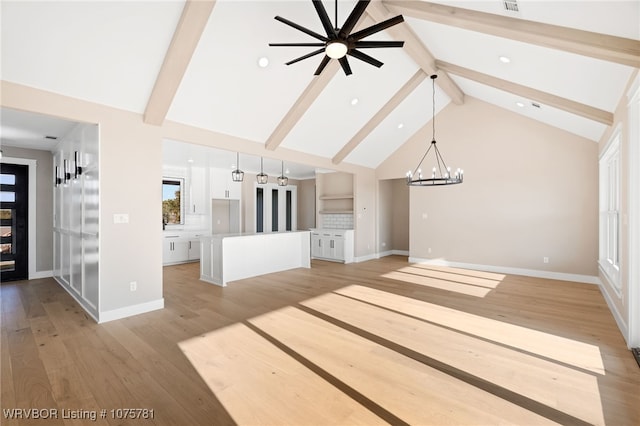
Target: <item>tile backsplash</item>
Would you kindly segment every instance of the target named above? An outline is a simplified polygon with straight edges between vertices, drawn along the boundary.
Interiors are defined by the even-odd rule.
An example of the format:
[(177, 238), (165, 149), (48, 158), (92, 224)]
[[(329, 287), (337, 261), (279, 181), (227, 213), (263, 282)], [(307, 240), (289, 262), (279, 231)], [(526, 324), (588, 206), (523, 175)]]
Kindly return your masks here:
[(354, 223), (353, 214), (323, 214), (322, 217), (322, 227), (330, 229), (354, 229)]

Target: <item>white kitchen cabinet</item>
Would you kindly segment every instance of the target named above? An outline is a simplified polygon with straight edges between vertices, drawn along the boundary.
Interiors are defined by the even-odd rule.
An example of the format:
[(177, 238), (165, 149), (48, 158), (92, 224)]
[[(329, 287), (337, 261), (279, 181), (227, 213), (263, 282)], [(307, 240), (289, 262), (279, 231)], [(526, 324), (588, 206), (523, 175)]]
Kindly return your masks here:
[(199, 239), (190, 239), (188, 242), (188, 260), (191, 261), (200, 260), (200, 243)]
[(353, 262), (353, 253), (354, 249), (353, 236), (353, 230), (340, 230), (318, 229), (312, 231), (311, 240), (311, 254), (312, 258), (349, 263)]
[(206, 214), (208, 209), (207, 180), (206, 170), (204, 167), (192, 166), (190, 169), (189, 181), (190, 197), (187, 213), (194, 214)]
[(314, 232), (313, 232), (311, 236), (311, 254), (312, 258), (323, 258), (323, 252), (322, 241), (323, 243), (320, 233)]
[(200, 260), (200, 245), (199, 238), (202, 233), (198, 233), (179, 231), (165, 233), (163, 240), (163, 264), (167, 265), (195, 261)]
[(172, 264), (177, 263), (184, 262), (188, 260), (189, 248), (189, 242), (179, 237), (174, 238), (170, 237), (165, 237), (163, 244), (163, 264)]
[(241, 197), (241, 182), (233, 182), (231, 175), (231, 170), (224, 169), (212, 168), (211, 171), (211, 198), (220, 199), (232, 199), (239, 200)]

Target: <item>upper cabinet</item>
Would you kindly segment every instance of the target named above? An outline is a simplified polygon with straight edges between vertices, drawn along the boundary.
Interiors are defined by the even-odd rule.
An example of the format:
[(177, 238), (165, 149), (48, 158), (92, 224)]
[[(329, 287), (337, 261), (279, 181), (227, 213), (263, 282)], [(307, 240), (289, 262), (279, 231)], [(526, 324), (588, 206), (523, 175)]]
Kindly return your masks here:
[(208, 214), (208, 199), (207, 194), (208, 190), (207, 186), (207, 168), (196, 166), (191, 166), (189, 170), (190, 201), (187, 212), (191, 214)]
[(241, 190), (242, 184), (239, 182), (233, 182), (232, 179), (230, 170), (225, 169), (211, 168), (211, 198), (218, 199), (231, 199), (240, 200), (241, 196)]

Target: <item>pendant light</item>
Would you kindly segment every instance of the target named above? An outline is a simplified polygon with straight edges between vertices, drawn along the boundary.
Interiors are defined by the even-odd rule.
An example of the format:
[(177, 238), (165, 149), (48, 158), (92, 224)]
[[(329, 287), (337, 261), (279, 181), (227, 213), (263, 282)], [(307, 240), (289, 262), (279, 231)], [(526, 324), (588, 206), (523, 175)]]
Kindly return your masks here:
[[(406, 175), (407, 185), (412, 186), (435, 186), (459, 184), (463, 182), (464, 171), (458, 168), (452, 176), (450, 168), (446, 164), (436, 145), (435, 134), (435, 80), (438, 76), (434, 74), (430, 78), (432, 79), (433, 93), (432, 128), (432, 140), (429, 147), (416, 167), (413, 172), (408, 171)], [(430, 178), (423, 174), (421, 167), (428, 155), (433, 150), (433, 166)]]
[(285, 176), (284, 171), (284, 163), (282, 160), (281, 174), (278, 178), (278, 185), (281, 186), (287, 186), (288, 184), (288, 177)]
[(235, 182), (243, 182), (244, 175), (243, 171), (239, 169), (239, 152), (237, 152), (237, 155), (236, 168), (232, 173), (232, 180)]
[(262, 185), (267, 183), (268, 181), (268, 175), (263, 172), (263, 157), (261, 157), (261, 173), (256, 176), (257, 180), (257, 183)]

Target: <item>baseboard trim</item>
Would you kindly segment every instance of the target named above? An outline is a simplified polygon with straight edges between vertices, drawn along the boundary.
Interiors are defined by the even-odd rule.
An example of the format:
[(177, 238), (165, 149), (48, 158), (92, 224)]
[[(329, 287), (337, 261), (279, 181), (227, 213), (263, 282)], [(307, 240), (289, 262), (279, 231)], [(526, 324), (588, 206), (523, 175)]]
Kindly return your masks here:
[(164, 299), (162, 298), (156, 300), (139, 304), (102, 312), (99, 314), (99, 323), (103, 323), (128, 317), (145, 313), (164, 308)]
[(374, 253), (375, 254), (370, 254), (365, 256), (355, 257), (354, 258), (354, 263), (358, 263), (376, 259), (379, 258), (378, 254)]
[(54, 277), (53, 276), (53, 272), (54, 271), (51, 270), (47, 271), (36, 271), (31, 274), (30, 273), (29, 280), (35, 279), (50, 278)]
[(564, 273), (558, 272), (537, 270), (499, 266), (473, 264), (447, 261), (442, 259), (429, 259), (409, 257), (409, 263), (421, 263), (442, 266), (446, 266), (490, 272), (507, 274), (528, 276), (532, 277), (577, 282), (596, 285), (601, 285), (599, 277), (586, 275)]
[(409, 256), (409, 251), (407, 250), (392, 250), (391, 253), (392, 255)]

